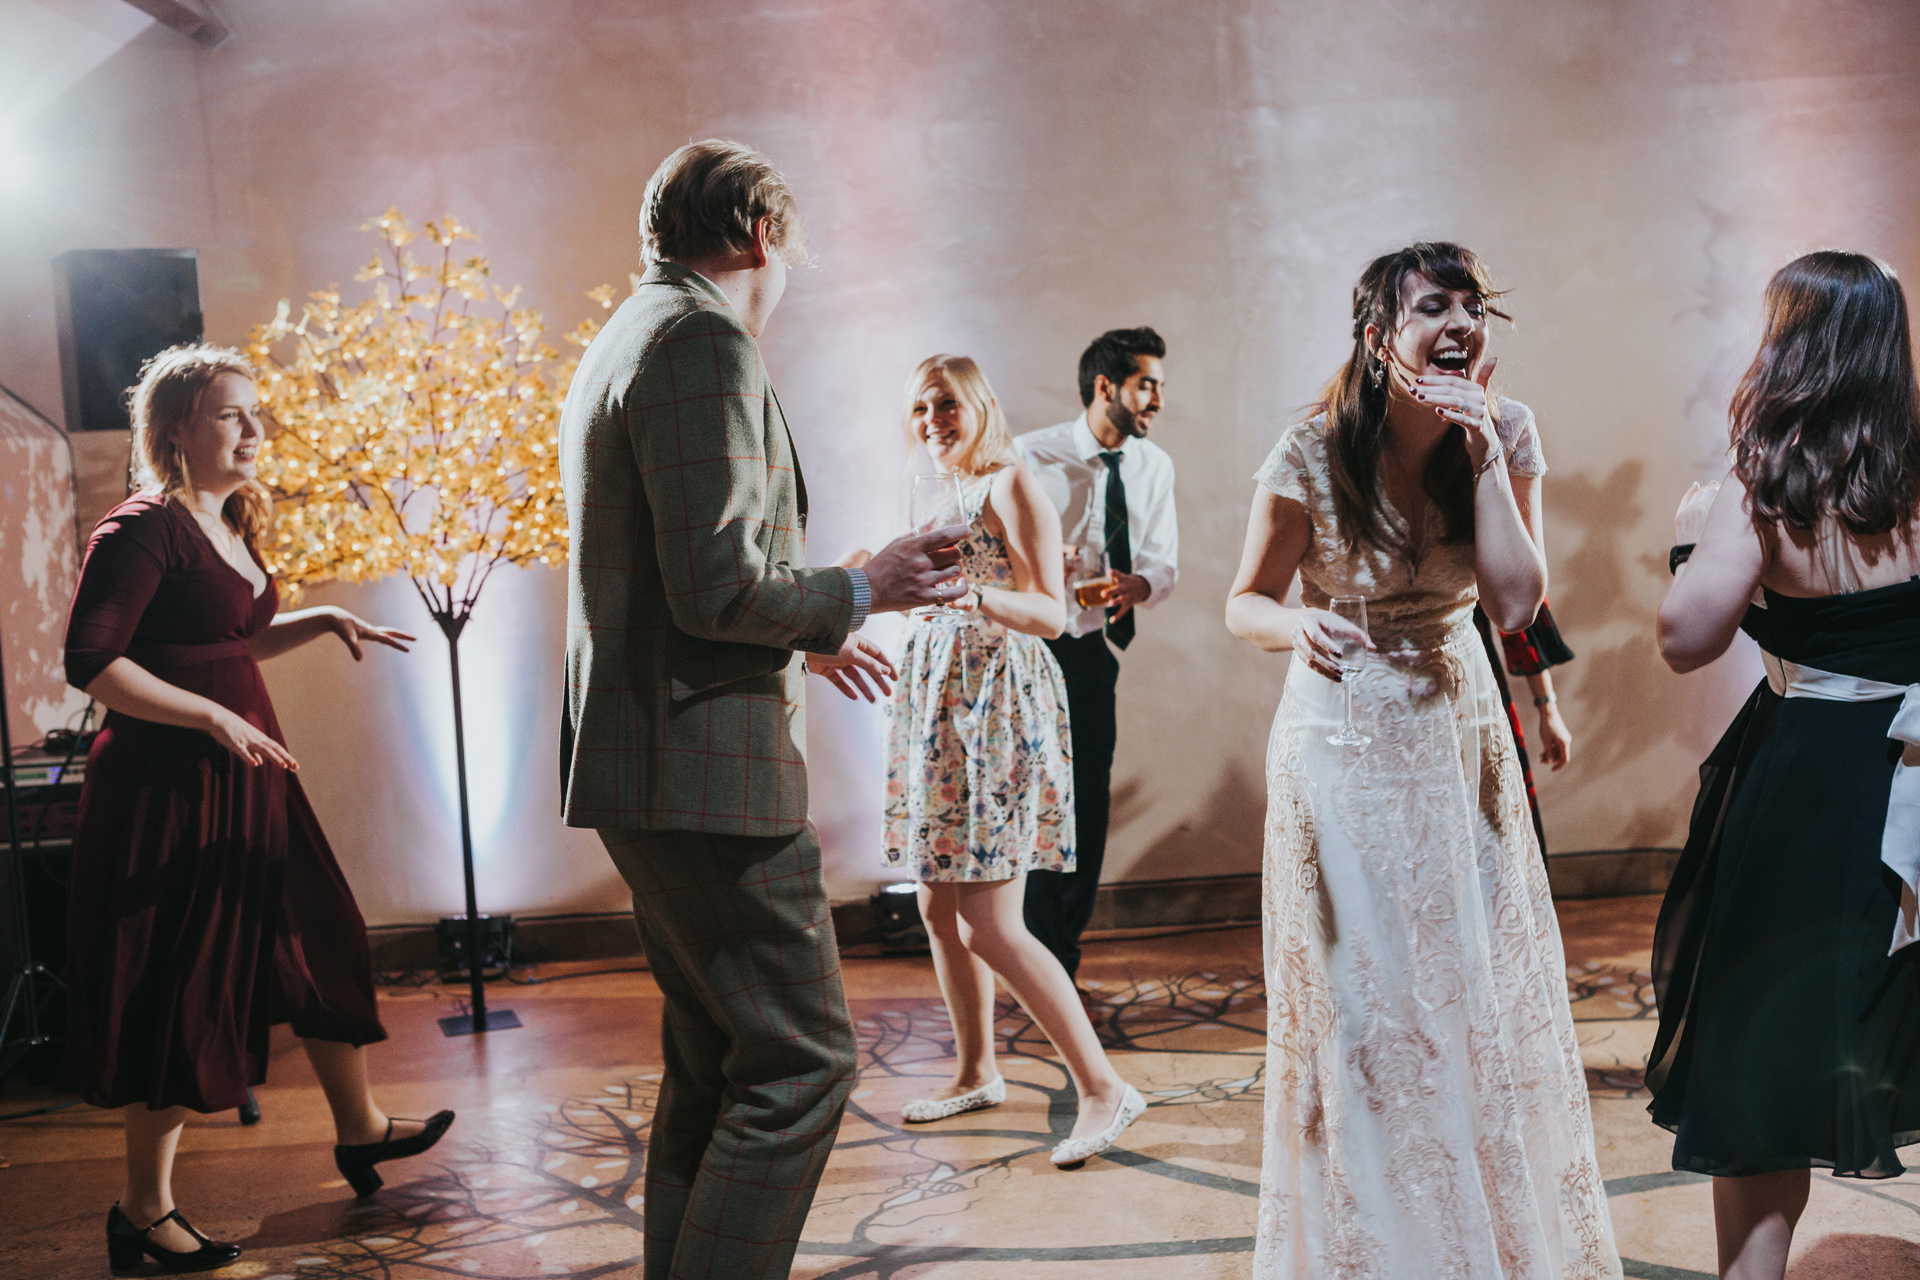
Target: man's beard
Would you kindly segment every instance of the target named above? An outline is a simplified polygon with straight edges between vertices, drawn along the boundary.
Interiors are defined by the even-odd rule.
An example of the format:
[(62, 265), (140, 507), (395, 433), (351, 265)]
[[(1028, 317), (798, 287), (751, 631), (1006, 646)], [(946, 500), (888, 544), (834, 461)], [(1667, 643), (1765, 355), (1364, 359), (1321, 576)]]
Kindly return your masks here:
[(1147, 432), (1141, 421), (1140, 416), (1122, 405), (1118, 401), (1110, 400), (1107, 405), (1105, 415), (1107, 422), (1124, 436), (1134, 438), (1145, 438)]

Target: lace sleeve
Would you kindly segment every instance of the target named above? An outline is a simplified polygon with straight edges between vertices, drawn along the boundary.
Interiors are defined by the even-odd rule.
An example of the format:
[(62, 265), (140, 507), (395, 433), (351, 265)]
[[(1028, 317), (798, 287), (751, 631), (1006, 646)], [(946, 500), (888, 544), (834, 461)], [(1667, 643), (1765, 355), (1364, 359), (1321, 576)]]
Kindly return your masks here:
[(1285, 431), (1254, 477), (1260, 485), (1276, 495), (1286, 498), (1311, 508), (1311, 477), (1303, 448), (1309, 424), (1297, 424)]
[(1496, 423), (1496, 431), (1508, 455), (1507, 468), (1509, 474), (1535, 477), (1544, 475), (1548, 469), (1543, 453), (1534, 415), (1530, 408), (1516, 401), (1501, 396), (1499, 400), (1499, 413)]

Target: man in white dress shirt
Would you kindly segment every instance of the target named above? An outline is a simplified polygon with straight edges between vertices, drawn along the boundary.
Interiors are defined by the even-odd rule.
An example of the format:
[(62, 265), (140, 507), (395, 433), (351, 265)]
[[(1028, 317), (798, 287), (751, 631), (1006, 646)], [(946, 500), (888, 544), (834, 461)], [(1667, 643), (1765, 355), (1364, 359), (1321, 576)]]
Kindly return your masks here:
[[(1134, 637), (1137, 609), (1155, 607), (1173, 591), (1178, 575), (1173, 462), (1165, 451), (1146, 438), (1162, 405), (1165, 343), (1150, 327), (1109, 331), (1094, 341), (1080, 357), (1079, 390), (1086, 412), (1076, 419), (1016, 437), (1021, 458), (1061, 513), (1066, 554), (1107, 555), (1114, 579), (1100, 604), (1070, 613), (1065, 635), (1048, 643), (1065, 675), (1072, 735), (1077, 842), (1074, 872), (1031, 871), (1023, 903), (1027, 927), (1074, 976), (1080, 959), (1079, 938), (1092, 913), (1103, 861), (1110, 806), (1110, 779), (1116, 736), (1117, 649), (1125, 649)], [(1087, 576), (1069, 564), (1068, 579)]]

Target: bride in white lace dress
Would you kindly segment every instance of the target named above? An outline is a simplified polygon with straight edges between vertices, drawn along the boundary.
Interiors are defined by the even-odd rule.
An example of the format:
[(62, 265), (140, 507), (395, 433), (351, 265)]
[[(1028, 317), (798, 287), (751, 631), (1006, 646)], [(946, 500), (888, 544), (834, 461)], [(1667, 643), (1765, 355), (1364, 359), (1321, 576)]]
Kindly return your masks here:
[[(1261, 470), (1244, 558), (1226, 611), (1229, 628), (1265, 651), (1294, 650), (1269, 746), (1264, 908), (1269, 1021), (1263, 1172), (1255, 1269), (1258, 1280), (1617, 1277), (1621, 1274), (1595, 1153), (1584, 1074), (1566, 995), (1562, 945), (1503, 707), (1471, 618), (1476, 599), (1503, 630), (1528, 624), (1546, 592), (1537, 485), (1545, 467), (1530, 410), (1488, 394), (1487, 320), (1495, 295), (1477, 258), (1459, 245), (1421, 243), (1374, 261), (1354, 291), (1354, 352), (1312, 419), (1289, 428)], [(1334, 596), (1363, 596), (1374, 650), (1354, 689), (1354, 722), (1371, 744), (1339, 748), (1326, 740), (1343, 719), (1338, 647), (1349, 626), (1327, 609)], [(1305, 608), (1284, 604), (1297, 573)]]

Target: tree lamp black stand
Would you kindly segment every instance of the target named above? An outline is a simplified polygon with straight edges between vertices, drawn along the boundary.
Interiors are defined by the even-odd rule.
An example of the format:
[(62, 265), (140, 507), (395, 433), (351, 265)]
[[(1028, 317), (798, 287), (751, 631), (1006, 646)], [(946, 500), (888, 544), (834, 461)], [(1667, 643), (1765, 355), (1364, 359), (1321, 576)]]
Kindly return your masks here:
[(458, 609), (439, 607), (425, 591), (421, 592), (430, 612), (446, 638), (449, 647), (466, 906), (468, 972), (470, 991), (470, 1012), (438, 1019), (443, 1034), (450, 1037), (521, 1027), (517, 1014), (510, 1010), (488, 1010), (484, 987), (482, 925), (478, 910), (464, 743), (464, 731), (458, 647), (459, 637), (471, 615), (471, 600), (463, 601)]

